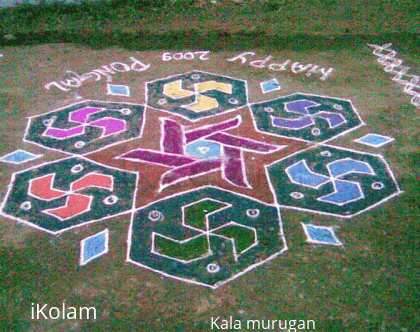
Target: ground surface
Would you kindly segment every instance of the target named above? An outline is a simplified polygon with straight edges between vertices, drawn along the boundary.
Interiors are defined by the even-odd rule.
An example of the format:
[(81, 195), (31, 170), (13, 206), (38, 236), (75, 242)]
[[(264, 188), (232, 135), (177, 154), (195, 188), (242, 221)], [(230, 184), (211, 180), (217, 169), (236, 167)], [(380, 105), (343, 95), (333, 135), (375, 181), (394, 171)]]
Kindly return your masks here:
[[(7, 331), (210, 331), (212, 317), (245, 321), (249, 319), (315, 320), (317, 331), (417, 331), (420, 324), (417, 312), (419, 284), (419, 187), (419, 109), (409, 101), (413, 96), (403, 92), (404, 86), (393, 81), (367, 43), (382, 45), (389, 42), (413, 74), (420, 75), (420, 60), (418, 54), (418, 12), (411, 11), (408, 3), (400, 1), (400, 10), (392, 15), (383, 11), (366, 20), (361, 19), (370, 12), (355, 5), (352, 14), (347, 10), (337, 11), (331, 19), (329, 10), (312, 5), (295, 12), (288, 3), (283, 13), (269, 11), (264, 14), (265, 21), (252, 19), (252, 12), (236, 16), (231, 20), (210, 6), (210, 15), (200, 17), (209, 24), (192, 23), (184, 14), (157, 13), (137, 21), (126, 21), (114, 30), (96, 18), (82, 26), (76, 21), (77, 30), (59, 22), (53, 32), (41, 24), (2, 26), (4, 37), (0, 51), (0, 97), (3, 117), (0, 156), (20, 149), (43, 156), (22, 165), (0, 163), (0, 199), (6, 200), (13, 173), (65, 158), (68, 154), (23, 141), (29, 118), (85, 100), (144, 104), (147, 92), (144, 83), (192, 71), (201, 71), (247, 81), (249, 103), (259, 103), (298, 92), (351, 100), (364, 125), (331, 140), (328, 144), (365, 153), (382, 155), (400, 188), (404, 192), (352, 218), (281, 208), (281, 220), (288, 249), (270, 261), (215, 289), (174, 279), (126, 262), (130, 217), (129, 213), (70, 229), (57, 236), (4, 216), (0, 220), (1, 323)], [(136, 209), (183, 191), (190, 191), (200, 186), (209, 184), (272, 204), (275, 196), (269, 189), (269, 180), (262, 167), (311, 144), (255, 131), (249, 106), (245, 105), (234, 111), (194, 122), (173, 114), (148, 109), (141, 137), (87, 155), (95, 162), (139, 173)], [(159, 191), (158, 182), (169, 168), (113, 158), (138, 147), (158, 152), (161, 136), (159, 118), (168, 118), (190, 129), (230, 120), (239, 115), (243, 123), (227, 133), (274, 145), (288, 145), (285, 149), (264, 156), (244, 152), (248, 180), (254, 189), (239, 187), (227, 182), (219, 171), (177, 183)], [(98, 320), (31, 320), (31, 303), (44, 303), (60, 307), (63, 302), (73, 306), (95, 306), (98, 311)], [(68, 87), (65, 92), (55, 86), (45, 89), (47, 83), (64, 81), (114, 62), (132, 64), (131, 56), (149, 66), (141, 71), (132, 70), (85, 81), (78, 87)], [(109, 229), (109, 252), (83, 266), (79, 265), (81, 240), (105, 230)], [(313, 245), (306, 242), (301, 222), (333, 227), (343, 246)], [(396, 139), (378, 149), (353, 141), (369, 133), (377, 133)], [(320, 72), (307, 76), (308, 71), (290, 70), (293, 62), (334, 69), (324, 81)], [(200, 60), (198, 54), (191, 60), (162, 61), (173, 54), (208, 50), (207, 60)], [(130, 96), (118, 96), (107, 93), (107, 83), (130, 86)], [(274, 78), (279, 82), (281, 89), (262, 94), (260, 83)], [(282, 63), (292, 60), (284, 71), (269, 70), (269, 63)], [(249, 66), (251, 60), (263, 60), (272, 55), (264, 68)], [(227, 61), (246, 51), (255, 53), (246, 55), (247, 62)], [(376, 1), (372, 6), (385, 8), (394, 4)], [(139, 30), (134, 26), (140, 24), (149, 28)], [(285, 29), (286, 22), (294, 22), (290, 28)], [(177, 24), (168, 24), (165, 17), (169, 18)], [(296, 13), (292, 21), (288, 13)]]

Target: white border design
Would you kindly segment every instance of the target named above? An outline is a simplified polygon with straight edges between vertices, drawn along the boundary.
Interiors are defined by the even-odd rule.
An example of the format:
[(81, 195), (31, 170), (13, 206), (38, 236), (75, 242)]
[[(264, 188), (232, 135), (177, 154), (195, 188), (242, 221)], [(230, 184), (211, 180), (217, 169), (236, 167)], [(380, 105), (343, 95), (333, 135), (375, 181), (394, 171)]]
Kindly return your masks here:
[[(188, 283), (208, 287), (212, 289), (216, 289), (225, 284), (270, 261), (289, 249), (285, 238), (279, 206), (275, 204), (269, 204), (248, 196), (214, 186), (208, 185), (206, 186), (202, 186), (188, 191), (180, 192), (151, 203), (137, 209), (132, 212), (129, 230), (127, 238), (127, 249), (126, 262), (136, 265), (151, 271), (156, 272), (166, 277)], [(131, 260), (130, 256), (132, 241), (134, 218), (135, 211), (146, 208), (159, 202), (160, 202), (189, 193), (204, 189), (206, 188), (213, 188), (222, 191), (254, 201), (266, 206), (270, 206), (276, 208), (279, 222), (279, 235), (284, 247), (279, 251), (259, 262), (252, 264), (240, 272), (228, 278), (213, 285), (206, 284), (201, 282), (172, 275), (160, 270), (157, 270), (144, 264)]]
[[(8, 185), (8, 189), (3, 201), (0, 206), (0, 215), (4, 216), (33, 228), (46, 232), (50, 234), (57, 235), (66, 231), (72, 229), (94, 223), (100, 221), (112, 218), (114, 217), (131, 213), (135, 210), (135, 203), (137, 195), (138, 187), (139, 176), (139, 172), (135, 172), (121, 169), (107, 165), (102, 164), (87, 158), (83, 156), (76, 156), (72, 156), (56, 160), (52, 162), (45, 163), (31, 167), (21, 171), (12, 174), (10, 184)], [(84, 160), (89, 163), (92, 163), (107, 169), (111, 169), (125, 173), (130, 173), (136, 175), (136, 180), (135, 189), (133, 193), (133, 203), (132, 208), (116, 214), (105, 216), (103, 218), (91, 220), (86, 222), (75, 225), (56, 231), (52, 231), (39, 226), (24, 219), (9, 215), (4, 212), (4, 207), (9, 197), (16, 179), (16, 175), (34, 169), (47, 165), (60, 162), (66, 160), (72, 159), (73, 158), (78, 158)]]
[[(147, 106), (143, 104), (138, 104), (125, 102), (103, 101), (90, 99), (86, 99), (79, 102), (67, 105), (47, 112), (41, 114), (28, 117), (26, 118), (29, 120), (25, 129), (23, 140), (23, 142), (35, 145), (47, 150), (54, 151), (62, 153), (76, 157), (82, 157), (108, 148), (140, 138), (143, 134), (144, 126), (145, 128)], [(48, 147), (42, 144), (28, 140), (27, 139), (28, 134), (32, 123), (32, 119), (66, 109), (73, 106), (78, 105), (84, 103), (88, 103), (111, 104), (117, 104), (126, 105), (139, 106), (143, 107), (142, 123), (141, 124), (140, 131), (138, 136), (116, 142), (110, 144), (88, 152), (80, 154), (76, 152), (65, 151), (63, 150), (51, 147)], [(119, 111), (128, 109), (124, 108)]]
[(281, 208), (314, 213), (318, 214), (325, 215), (333, 216), (348, 219), (363, 213), (376, 207), (384, 203), (394, 197), (400, 195), (405, 191), (400, 190), (394, 174), (383, 156), (379, 154), (374, 154), (341, 147), (339, 147), (327, 144), (320, 144), (313, 145), (305, 149), (300, 150), (296, 152), (278, 160), (270, 164), (264, 166), (267, 179), (270, 179), (269, 174), (268, 168), (272, 165), (296, 155), (315, 148), (322, 147), (330, 148), (347, 151), (359, 154), (368, 155), (376, 157), (380, 159), (384, 165), (395, 185), (397, 190), (394, 194), (388, 196), (374, 204), (369, 206), (362, 210), (350, 215), (343, 215), (326, 212), (317, 210), (313, 210), (304, 208), (287, 205), (279, 204), (277, 196), (275, 190), (270, 180), (268, 180), (269, 188), (272, 193), (274, 198), (275, 204)]
[[(249, 106), (248, 84), (246, 80), (236, 78), (221, 74), (204, 71), (197, 70), (193, 70), (182, 74), (178, 74), (172, 75), (162, 78), (160, 78), (145, 82), (145, 106), (156, 110), (165, 112), (174, 115), (182, 117), (182, 118), (192, 122), (196, 122), (200, 120), (212, 118), (221, 115), (229, 114), (230, 113)], [(238, 106), (220, 113), (200, 117), (193, 119), (180, 113), (169, 110), (154, 107), (148, 104), (149, 100), (148, 96), (149, 94), (148, 88), (148, 84), (169, 79), (175, 78), (183, 76), (190, 74), (194, 75), (196, 73), (201, 73), (214, 76), (219, 76), (230, 79), (236, 81), (240, 81), (244, 83), (245, 102), (244, 105)]]
[[(295, 93), (277, 97), (273, 99), (262, 101), (263, 102), (250, 103), (249, 106), (254, 127), (257, 132), (278, 137), (302, 141), (306, 143), (315, 144), (317, 145), (324, 144), (339, 137), (347, 134), (365, 125), (365, 123), (359, 114), (352, 101), (351, 100), (342, 98), (327, 96), (313, 94), (300, 92)], [(302, 95), (307, 96), (324, 98), (337, 100), (344, 101), (350, 103), (352, 109), (356, 115), (360, 122), (360, 124), (352, 128), (350, 128), (342, 132), (337, 134), (332, 137), (321, 142), (316, 142), (295, 137), (288, 136), (261, 130), (259, 130), (256, 122), (254, 113), (252, 111), (252, 106), (274, 101), (288, 97), (296, 95)]]

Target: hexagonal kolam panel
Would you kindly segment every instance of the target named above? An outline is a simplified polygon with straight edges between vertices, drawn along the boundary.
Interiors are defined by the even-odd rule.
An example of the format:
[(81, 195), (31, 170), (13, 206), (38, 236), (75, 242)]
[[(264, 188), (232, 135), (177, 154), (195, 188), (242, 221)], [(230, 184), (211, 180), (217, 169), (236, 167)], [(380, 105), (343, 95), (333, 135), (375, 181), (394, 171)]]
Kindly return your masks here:
[(184, 192), (161, 200), (139, 209), (133, 215), (130, 230), (128, 261), (170, 277), (215, 288), (274, 257), (287, 249), (283, 234), (279, 211), (276, 207), (213, 186), (206, 186), (188, 192)]
[(182, 116), (187, 119), (193, 121), (231, 111), (235, 110), (246, 105), (248, 101), (247, 92), (246, 81), (219, 75), (198, 71), (194, 71), (182, 75), (178, 75), (152, 81), (146, 83), (146, 104), (154, 108), (159, 109)]
[(334, 138), (335, 136), (344, 134), (364, 124), (363, 123), (351, 101), (342, 99), (298, 93), (264, 102), (251, 105), (255, 128), (260, 131), (302, 140), (313, 142), (322, 142)]
[(47, 232), (56, 234), (77, 226), (110, 217), (130, 211), (133, 207), (133, 203), (136, 191), (138, 174), (132, 172), (124, 171), (98, 164), (81, 157), (64, 159), (56, 162), (45, 164), (13, 174), (9, 190), (2, 205), (1, 212), (5, 215)]
[(272, 192), (276, 197), (277, 203), (281, 206), (299, 210), (303, 210), (346, 217), (351, 217), (380, 204), (401, 192), (391, 170), (382, 156), (369, 154), (325, 145), (308, 149), (280, 160), (266, 167)]
[(37, 116), (31, 117), (25, 135), (24, 140), (50, 149), (77, 154), (83, 154), (98, 150), (104, 147), (141, 136), (143, 124), (144, 106), (124, 103), (112, 103), (89, 100), (74, 104)]

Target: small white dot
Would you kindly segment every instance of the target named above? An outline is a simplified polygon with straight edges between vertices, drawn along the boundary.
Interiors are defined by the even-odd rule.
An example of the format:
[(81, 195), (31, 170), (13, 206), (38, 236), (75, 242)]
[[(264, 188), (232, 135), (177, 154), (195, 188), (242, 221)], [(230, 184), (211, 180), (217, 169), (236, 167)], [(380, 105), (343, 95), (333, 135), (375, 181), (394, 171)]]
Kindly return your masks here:
[(332, 156), (331, 152), (326, 150), (324, 152), (323, 150), (320, 154), (322, 155), (320, 156), (328, 157)]
[(209, 263), (211, 264), (208, 264), (206, 268), (209, 273), (216, 273), (220, 271), (220, 266), (218, 264), (214, 263)]
[(311, 131), (312, 135), (317, 136), (318, 136), (322, 133), (321, 132), (319, 128), (313, 128)]
[(103, 200), (103, 203), (106, 205), (112, 205), (116, 203), (117, 201), (118, 203), (118, 197), (114, 195), (111, 195), (107, 197)]
[(86, 143), (82, 141), (79, 141), (74, 144), (74, 145), (76, 148), (80, 148), (84, 147)]
[(25, 211), (27, 211), (31, 209), (32, 207), (32, 205), (30, 201), (27, 201), (23, 202), (20, 206), (21, 209)]
[(159, 221), (163, 220), (163, 214), (160, 212), (156, 210), (154, 210), (149, 213), (148, 218), (152, 221)]
[(246, 211), (246, 215), (251, 218), (255, 219), (256, 218), (260, 215), (260, 210), (258, 209), (249, 209)]
[(301, 199), (305, 196), (301, 193), (299, 192), (293, 192), (289, 195), (293, 198), (297, 199)]
[(83, 165), (82, 164), (78, 164), (74, 166), (71, 169), (71, 171), (73, 174), (78, 173), (84, 169)]
[(375, 182), (373, 183), (372, 183), (371, 187), (373, 188), (371, 189), (378, 190), (382, 189), (384, 188), (384, 184), (381, 182)]
[(127, 108), (123, 108), (125, 109), (121, 109), (120, 112), (125, 115), (127, 115), (131, 114), (131, 110)]

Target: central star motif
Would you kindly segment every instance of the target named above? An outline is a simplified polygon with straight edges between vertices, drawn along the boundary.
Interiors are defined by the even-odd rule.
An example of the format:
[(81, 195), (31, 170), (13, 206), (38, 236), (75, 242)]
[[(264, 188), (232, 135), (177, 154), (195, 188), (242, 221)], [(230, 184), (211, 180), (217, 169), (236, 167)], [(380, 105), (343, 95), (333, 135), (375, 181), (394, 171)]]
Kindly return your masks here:
[(252, 189), (247, 177), (244, 156), (244, 151), (262, 154), (268, 154), (283, 149), (286, 145), (274, 145), (247, 138), (241, 137), (226, 133), (227, 130), (236, 128), (242, 123), (242, 117), (239, 115), (231, 119), (211, 125), (203, 126), (188, 130), (184, 126), (173, 120), (164, 117), (160, 118), (161, 130), (160, 147), (159, 151), (139, 148), (124, 153), (115, 158), (138, 162), (142, 162), (172, 167), (169, 171), (162, 174), (159, 183), (159, 192), (167, 187), (191, 178), (217, 171), (221, 172), (223, 179), (234, 186)]

